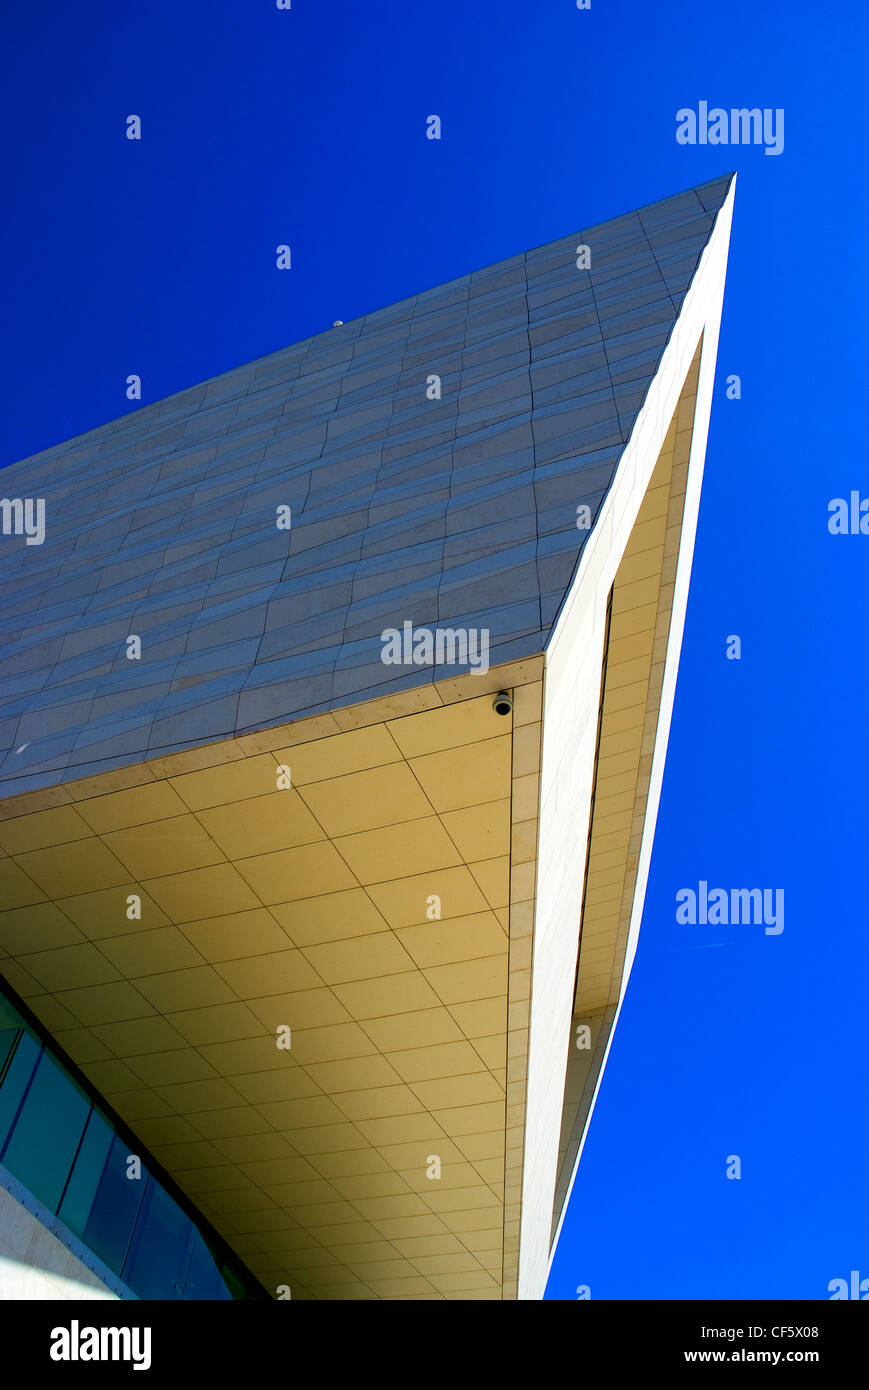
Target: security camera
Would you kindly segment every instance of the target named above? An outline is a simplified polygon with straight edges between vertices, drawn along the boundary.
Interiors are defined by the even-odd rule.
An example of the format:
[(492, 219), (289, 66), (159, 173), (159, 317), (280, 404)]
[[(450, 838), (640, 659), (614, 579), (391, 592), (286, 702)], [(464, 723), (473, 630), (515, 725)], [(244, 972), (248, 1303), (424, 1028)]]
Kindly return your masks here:
[(501, 716), (507, 716), (512, 712), (513, 706), (512, 696), (508, 692), (502, 691), (495, 696), (493, 703), (493, 708), (496, 713)]

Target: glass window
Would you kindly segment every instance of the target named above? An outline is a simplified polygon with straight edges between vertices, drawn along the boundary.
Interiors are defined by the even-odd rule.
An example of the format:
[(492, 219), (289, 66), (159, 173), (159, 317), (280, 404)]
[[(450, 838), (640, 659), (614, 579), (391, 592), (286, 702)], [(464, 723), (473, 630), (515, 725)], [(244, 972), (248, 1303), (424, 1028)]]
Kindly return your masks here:
[(151, 1180), (145, 1195), (141, 1215), (136, 1228), (122, 1275), (123, 1279), (140, 1298), (166, 1300), (181, 1298), (188, 1261), (193, 1228), (191, 1221), (160, 1185)]
[(22, 1183), (143, 1299), (233, 1300), (252, 1296), (244, 1271), (232, 1262), (222, 1264), (197, 1226), (144, 1168), (140, 1178), (128, 1177), (129, 1148), (98, 1105), (42, 1043), (39, 1035), (0, 993), (0, 1160)]
[(203, 1301), (222, 1300), (229, 1300), (233, 1297), (220, 1275), (219, 1269), (201, 1233), (194, 1228), (193, 1245), (183, 1295), (184, 1300), (199, 1300)]
[(6, 999), (0, 994), (0, 1028), (5, 1029), (16, 1029), (24, 1027), (24, 1020)]
[(47, 1053), (43, 1052), (39, 1059), (30, 1087), (10, 1135), (3, 1159), (5, 1166), (26, 1185), (30, 1192), (53, 1211), (57, 1210), (90, 1110), (90, 1101)]
[(10, 1055), (18, 1034), (18, 1030), (14, 1028), (7, 1028), (0, 1026), (0, 1078), (2, 1078), (5, 1065)]
[[(0, 996), (0, 1080), (2, 1080), (4, 1069), (20, 1031), (24, 1026), (24, 1021), (1, 994)], [(0, 1137), (0, 1148), (5, 1138), (5, 1134)]]
[(92, 1109), (58, 1214), (66, 1225), (77, 1235), (83, 1237), (115, 1132), (98, 1110)]
[(93, 1252), (118, 1274), (122, 1270), (149, 1176), (143, 1167), (141, 1178), (127, 1178), (127, 1160), (130, 1155), (128, 1145), (115, 1134), (99, 1183), (91, 1212), (82, 1238)]
[(232, 1298), (237, 1299), (242, 1299), (247, 1297), (247, 1291), (243, 1282), (238, 1272), (232, 1265), (224, 1264), (221, 1270), (222, 1277), (226, 1284)]
[(20, 1105), (32, 1077), (41, 1049), (29, 1033), (22, 1033), (0, 1087), (0, 1160), (6, 1162), (4, 1150), (11, 1129), (14, 1124)]

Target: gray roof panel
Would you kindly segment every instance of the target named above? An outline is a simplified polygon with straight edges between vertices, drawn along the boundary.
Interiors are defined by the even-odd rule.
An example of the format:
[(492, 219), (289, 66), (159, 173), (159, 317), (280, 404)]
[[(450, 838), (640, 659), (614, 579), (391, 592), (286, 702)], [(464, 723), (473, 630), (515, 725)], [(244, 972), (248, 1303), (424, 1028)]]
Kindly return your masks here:
[[(486, 627), (491, 665), (542, 651), (588, 535), (574, 524), (579, 502), (598, 513), (730, 182), (729, 176), (571, 235), (345, 324), (139, 410), (12, 466), (4, 474), (4, 495), (46, 499), (45, 543), (26, 546), (23, 536), (0, 536), (3, 662), (0, 672), (0, 795), (11, 795), (430, 682), (469, 668), (384, 666), (379, 635), (388, 626)], [(292, 507), (292, 530), (276, 529), (276, 506)], [(126, 637), (142, 637), (142, 660), (127, 660)], [(576, 246), (591, 246), (591, 270), (576, 269)], [(427, 379), (441, 377), (441, 398), (427, 398)]]

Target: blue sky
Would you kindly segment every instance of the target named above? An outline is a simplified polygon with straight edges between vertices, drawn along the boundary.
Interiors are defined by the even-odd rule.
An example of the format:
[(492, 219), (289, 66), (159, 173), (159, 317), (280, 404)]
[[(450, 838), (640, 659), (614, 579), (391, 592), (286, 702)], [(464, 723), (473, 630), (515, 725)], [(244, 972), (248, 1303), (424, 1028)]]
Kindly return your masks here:
[[(679, 684), (639, 950), (547, 1293), (569, 1299), (583, 1283), (595, 1298), (826, 1298), (830, 1279), (869, 1269), (869, 1219), (864, 1198), (869, 1136), (865, 1099), (866, 889), (865, 598), (869, 537), (829, 535), (827, 501), (869, 487), (861, 427), (866, 312), (865, 7), (857, 0), (822, 8), (803, 0), (698, 7), (695, 0), (595, 0), (585, 13), (571, 0), (443, 0), (436, 6), (342, 0), (295, 0), (288, 14), (268, 0), (149, 0), (148, 6), (8, 2), (2, 21), (7, 74), (1, 98), (7, 139), (4, 185), (15, 194), (2, 228), (8, 323), (0, 463), (27, 456), (135, 408), (123, 394), (127, 375), (142, 375), (144, 401), (155, 400), (347, 319), (734, 169), (739, 174), (717, 382)], [(785, 931), (677, 925), (674, 893), (698, 883), (785, 888)], [(677, 145), (675, 112), (698, 103), (785, 109), (785, 150)], [(292, 244), (293, 272), (275, 272), (274, 247)], [(143, 117), (142, 142), (124, 139), (127, 114)], [(742, 1180), (725, 1180), (726, 1155), (741, 1155)], [(724, 379), (740, 374), (743, 399), (726, 401)], [(742, 637), (742, 661), (725, 660), (727, 635)], [(441, 142), (424, 138), (430, 112), (443, 119)]]

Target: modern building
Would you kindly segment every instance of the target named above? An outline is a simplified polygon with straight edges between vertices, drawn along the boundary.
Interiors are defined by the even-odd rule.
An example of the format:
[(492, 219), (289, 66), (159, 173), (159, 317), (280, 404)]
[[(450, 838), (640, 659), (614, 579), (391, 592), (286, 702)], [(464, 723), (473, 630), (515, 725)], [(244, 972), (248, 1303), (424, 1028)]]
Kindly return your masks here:
[[(539, 1299), (636, 948), (673, 703), (704, 463), (734, 191), (730, 176), (585, 230), (322, 333), (18, 463), (4, 473), (0, 709), (0, 972), (7, 997), (0, 1046), (0, 1270), (29, 1297), (48, 1284), (113, 1296), (257, 1295), (303, 1299)], [(128, 1209), (124, 1250), (99, 1243), (112, 1203)], [(48, 1174), (42, 1126), (47, 1104), (63, 1121)], [(171, 1272), (156, 1253), (159, 1220), (174, 1230)]]

